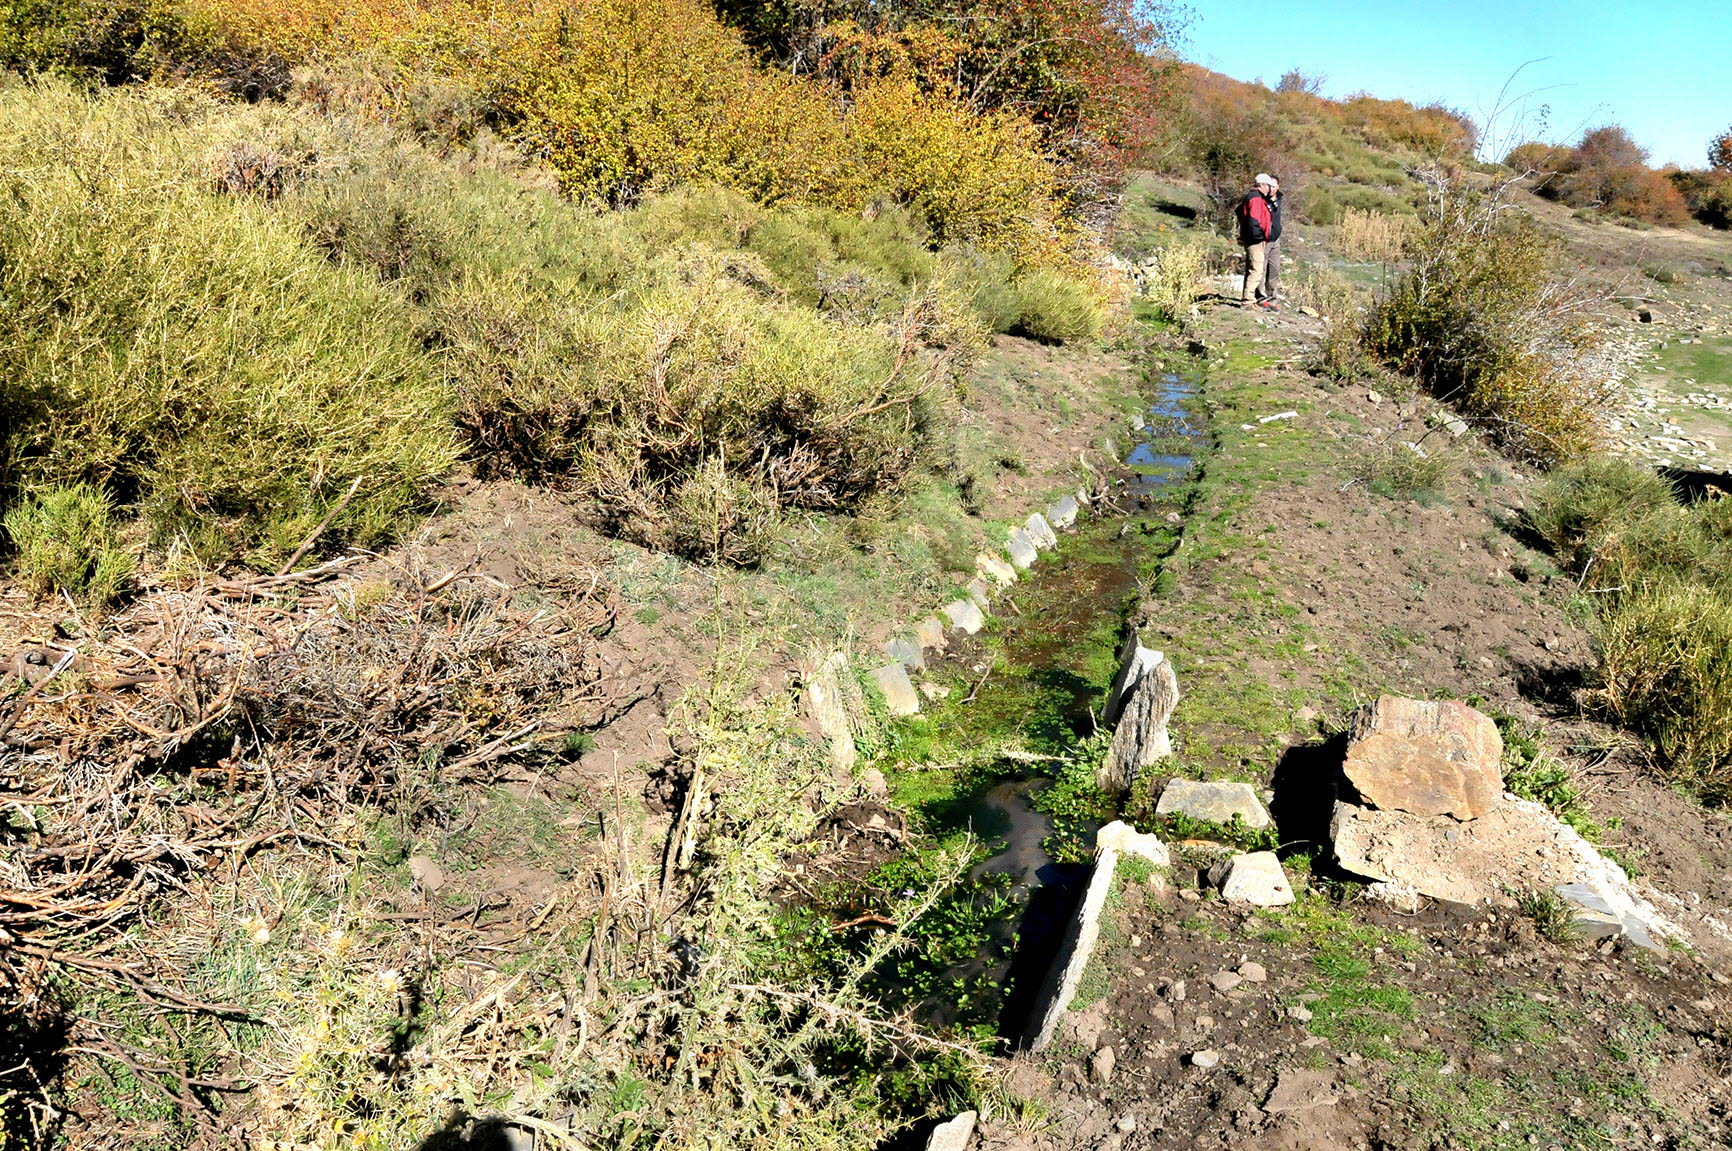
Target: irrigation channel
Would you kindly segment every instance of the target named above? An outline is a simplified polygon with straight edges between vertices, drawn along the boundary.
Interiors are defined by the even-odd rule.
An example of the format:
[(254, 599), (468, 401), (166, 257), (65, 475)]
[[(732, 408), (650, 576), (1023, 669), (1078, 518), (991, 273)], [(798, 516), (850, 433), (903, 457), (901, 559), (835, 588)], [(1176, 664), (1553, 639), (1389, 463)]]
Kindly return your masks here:
[[(994, 625), (945, 660), (967, 698), (919, 719), (936, 734), (934, 760), (965, 760), (943, 793), (928, 788), (913, 806), (918, 823), (938, 836), (969, 830), (994, 852), (970, 872), (975, 901), (995, 909), (983, 954), (950, 970), (959, 1001), (993, 1004), (990, 1027), (1008, 1048), (1022, 1045), (1030, 1016), (1090, 873), (1094, 830), (1117, 814), (1091, 782), (1107, 737), (1096, 725), (1113, 677), (1128, 618), (1157, 583), (1162, 564), (1178, 545), (1187, 498), (1208, 448), (1200, 379), (1191, 373), (1152, 373), (1153, 394), (1106, 499), (999, 603)], [(1018, 748), (971, 758), (967, 749)]]

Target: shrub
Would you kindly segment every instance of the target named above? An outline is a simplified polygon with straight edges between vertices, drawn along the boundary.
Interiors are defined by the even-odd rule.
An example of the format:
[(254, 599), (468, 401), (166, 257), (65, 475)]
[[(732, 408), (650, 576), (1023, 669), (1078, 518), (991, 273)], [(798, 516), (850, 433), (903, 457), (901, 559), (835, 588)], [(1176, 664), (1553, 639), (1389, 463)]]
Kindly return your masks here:
[(1144, 292), (1156, 316), (1168, 322), (1180, 322), (1187, 318), (1197, 296), (1197, 282), (1203, 278), (1205, 254), (1203, 245), (1188, 240), (1169, 244), (1156, 253), (1154, 269), (1145, 282)]
[(1722, 593), (1699, 586), (1665, 584), (1627, 594), (1599, 618), (1595, 631), (1603, 662), (1603, 701), (1619, 723), (1649, 738), (1674, 771), (1709, 795), (1723, 799), (1732, 793), (1732, 628), (1732, 602)]
[(1562, 565), (1576, 571), (1611, 538), (1626, 531), (1630, 524), (1676, 507), (1669, 485), (1654, 472), (1630, 461), (1612, 457), (1593, 456), (1556, 469), (1534, 491), (1523, 514), (1528, 524), (1549, 544)]
[(1347, 208), (1342, 215), (1335, 241), (1342, 255), (1349, 260), (1394, 262), (1402, 257), (1412, 231), (1412, 219), (1397, 217), (1378, 212)]
[(1600, 438), (1598, 417), (1607, 401), (1607, 380), (1615, 376), (1615, 351), (1592, 321), (1593, 298), (1583, 288), (1562, 280), (1553, 270), (1554, 244), (1530, 220), (1439, 178), (1430, 215), (1414, 240), (1411, 266), (1367, 317), (1366, 337), (1369, 348), (1389, 364), (1418, 378), (1432, 393), (1477, 418), (1509, 449), (1539, 463), (1557, 463), (1592, 448)]
[(1722, 229), (1732, 228), (1732, 169), (1719, 169), (1712, 171), (1682, 171), (1669, 173), (1669, 178), (1682, 196), (1690, 213), (1699, 221), (1711, 227)]
[(10, 483), (43, 486), (96, 482), (141, 511), (158, 542), (177, 535), (208, 559), (247, 552), (266, 564), (293, 549), (357, 479), (361, 488), (332, 518), (332, 535), (363, 542), (379, 538), (456, 456), (447, 395), (399, 303), (371, 280), (326, 264), (261, 202), (218, 195), (208, 188), (204, 141), (183, 124), (213, 116), (210, 107), (182, 94), (93, 102), (65, 93), (14, 89), (0, 93), (0, 165), (9, 171), (8, 194), (0, 199), (0, 286), (9, 305), (0, 312), (0, 393), (7, 415), (0, 465)]
[(82, 483), (50, 488), (29, 497), (6, 512), (3, 524), (17, 553), (17, 570), (24, 583), (39, 594), (62, 590), (99, 608), (117, 596), (134, 569), (133, 556), (121, 549), (111, 503), (105, 492)]
[(1099, 333), (1102, 322), (1101, 300), (1092, 286), (1077, 279), (1048, 269), (1037, 268), (1018, 276), (1010, 286), (1016, 303), (1017, 319), (1012, 330), (1039, 340), (1056, 343), (1093, 337)]

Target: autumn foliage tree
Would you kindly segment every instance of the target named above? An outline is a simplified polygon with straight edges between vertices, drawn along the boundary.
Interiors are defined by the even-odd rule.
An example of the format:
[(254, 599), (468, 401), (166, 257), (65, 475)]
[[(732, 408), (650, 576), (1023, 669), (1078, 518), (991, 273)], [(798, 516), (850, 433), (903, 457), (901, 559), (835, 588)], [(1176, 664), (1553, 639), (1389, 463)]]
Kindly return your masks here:
[(1689, 217), (1689, 206), (1673, 180), (1647, 166), (1649, 154), (1619, 125), (1607, 125), (1586, 131), (1574, 147), (1526, 143), (1513, 148), (1505, 157), (1506, 164), (1520, 172), (1533, 172), (1539, 181), (1535, 188), (1540, 194), (1578, 208), (1593, 209), (1634, 220), (1673, 226), (1683, 223)]
[(1729, 126), (1726, 130), (1712, 139), (1708, 149), (1708, 161), (1710, 168), (1718, 170), (1732, 170), (1732, 126)]
[(766, 55), (791, 71), (813, 71), (840, 84), (845, 92), (871, 80), (891, 77), (911, 80), (926, 92), (956, 98), (974, 109), (1012, 111), (1035, 123), (1049, 147), (1076, 158), (1096, 148), (1119, 160), (1157, 134), (1171, 109), (1171, 70), (1160, 54), (1176, 27), (1173, 11), (1150, 0), (919, 0), (888, 4), (865, 0), (719, 0), (718, 9)]

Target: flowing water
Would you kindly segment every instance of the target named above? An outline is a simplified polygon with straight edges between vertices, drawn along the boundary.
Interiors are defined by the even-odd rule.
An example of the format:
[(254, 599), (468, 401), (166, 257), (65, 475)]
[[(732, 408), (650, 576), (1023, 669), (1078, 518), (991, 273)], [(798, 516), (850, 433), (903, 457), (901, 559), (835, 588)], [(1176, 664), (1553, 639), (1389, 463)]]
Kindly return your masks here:
[[(1032, 589), (1016, 597), (1027, 606), (1006, 620), (1003, 663), (1021, 676), (1040, 704), (1023, 726), (1033, 741), (1055, 744), (1093, 734), (1102, 695), (1102, 656), (1114, 662), (1125, 618), (1135, 607), (1143, 573), (1177, 540), (1163, 513), (1178, 506), (1166, 499), (1195, 466), (1203, 430), (1194, 415), (1199, 387), (1195, 378), (1168, 372), (1157, 380), (1157, 390), (1123, 464), (1138, 480), (1120, 500), (1163, 515), (1152, 522), (1133, 523), (1131, 508), (1122, 516), (1105, 513), (1085, 521), (1076, 541), (1053, 562), (1031, 573)], [(1022, 915), (1004, 941), (1013, 945), (1001, 968), (1006, 990), (999, 1031), (1010, 1043), (1020, 1042), (1037, 996), (1089, 875), (1089, 865), (1055, 861), (1045, 846), (1054, 829), (1052, 818), (1034, 808), (1031, 801), (1049, 781), (1040, 777), (1004, 780), (984, 792), (977, 803), (978, 824), (998, 831), (999, 851), (974, 869), (973, 878), (1008, 875)]]

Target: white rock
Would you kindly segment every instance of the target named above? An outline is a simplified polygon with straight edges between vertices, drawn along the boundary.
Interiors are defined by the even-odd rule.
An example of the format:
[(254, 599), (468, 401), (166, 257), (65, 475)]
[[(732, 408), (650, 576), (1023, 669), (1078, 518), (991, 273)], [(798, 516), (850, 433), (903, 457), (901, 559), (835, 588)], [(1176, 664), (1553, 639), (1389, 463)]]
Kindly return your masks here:
[(1291, 886), (1275, 853), (1265, 851), (1234, 856), (1211, 869), (1210, 879), (1219, 886), (1223, 897), (1230, 902), (1243, 902), (1266, 907), (1290, 904), (1296, 900)]
[(983, 612), (977, 603), (968, 599), (960, 599), (944, 606), (941, 611), (950, 620), (953, 627), (968, 634), (975, 634), (984, 626), (985, 620)]
[(989, 579), (1001, 587), (1007, 587), (1015, 583), (1018, 578), (1016, 568), (994, 554), (982, 553), (976, 557), (976, 571), (982, 579)]
[(973, 1135), (978, 1116), (975, 1111), (970, 1110), (960, 1114), (953, 1119), (939, 1125), (931, 1132), (926, 1147), (926, 1151), (965, 1151)]
[(1044, 515), (1036, 511), (1027, 518), (1025, 529), (1036, 547), (1040, 549), (1049, 549), (1056, 546), (1058, 542), (1056, 534)]
[(1125, 855), (1134, 855), (1154, 863), (1160, 867), (1169, 867), (1171, 862), (1169, 850), (1155, 834), (1138, 832), (1131, 824), (1121, 820), (1116, 820), (1099, 829), (1096, 834), (1096, 856), (1110, 850)]

